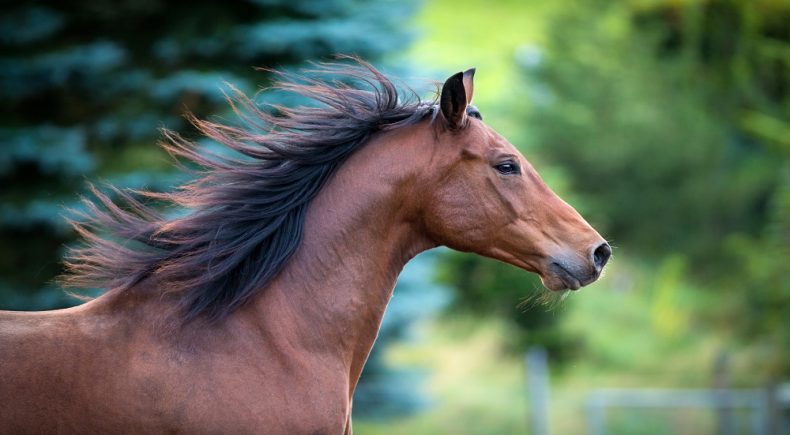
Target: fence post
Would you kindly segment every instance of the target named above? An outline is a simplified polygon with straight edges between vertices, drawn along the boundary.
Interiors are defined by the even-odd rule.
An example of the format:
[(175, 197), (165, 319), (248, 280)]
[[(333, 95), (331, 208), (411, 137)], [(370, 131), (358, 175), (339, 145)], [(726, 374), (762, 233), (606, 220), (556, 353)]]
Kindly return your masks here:
[(532, 435), (549, 435), (549, 387), (550, 389), (547, 355), (546, 349), (539, 347), (532, 347), (527, 351), (525, 356), (527, 385), (527, 389), (530, 405), (530, 425), (532, 429)]
[(587, 406), (587, 412), (588, 434), (591, 435), (605, 435), (606, 426), (605, 415), (605, 401), (602, 395), (593, 392), (588, 398), (586, 406)]
[(729, 377), (729, 356), (727, 350), (720, 350), (717, 355), (714, 362), (713, 385), (712, 393), (720, 405), (717, 410), (717, 435), (733, 435), (736, 429), (732, 406), (730, 403), (730, 395), (728, 390), (730, 386)]
[(765, 389), (766, 405), (766, 418), (765, 431), (770, 434), (779, 435), (788, 435), (783, 420), (783, 408), (780, 402), (780, 384), (774, 379), (770, 379)]

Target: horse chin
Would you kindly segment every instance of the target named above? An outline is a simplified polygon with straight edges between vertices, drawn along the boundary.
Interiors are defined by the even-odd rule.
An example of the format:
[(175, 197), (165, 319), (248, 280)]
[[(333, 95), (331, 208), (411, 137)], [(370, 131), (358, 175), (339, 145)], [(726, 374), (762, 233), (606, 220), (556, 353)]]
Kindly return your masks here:
[(548, 290), (552, 291), (557, 292), (570, 289), (571, 290), (577, 290), (582, 286), (579, 282), (575, 280), (571, 280), (574, 282), (566, 282), (570, 280), (568, 280), (556, 275), (540, 275), (541, 280), (543, 284)]

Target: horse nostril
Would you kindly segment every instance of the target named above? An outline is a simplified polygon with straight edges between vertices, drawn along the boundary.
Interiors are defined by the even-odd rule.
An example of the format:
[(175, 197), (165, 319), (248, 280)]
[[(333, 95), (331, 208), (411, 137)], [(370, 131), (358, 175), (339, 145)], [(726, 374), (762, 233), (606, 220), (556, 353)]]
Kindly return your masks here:
[(605, 266), (609, 259), (612, 253), (611, 248), (608, 243), (604, 242), (595, 249), (593, 253), (593, 261), (596, 269), (600, 271)]

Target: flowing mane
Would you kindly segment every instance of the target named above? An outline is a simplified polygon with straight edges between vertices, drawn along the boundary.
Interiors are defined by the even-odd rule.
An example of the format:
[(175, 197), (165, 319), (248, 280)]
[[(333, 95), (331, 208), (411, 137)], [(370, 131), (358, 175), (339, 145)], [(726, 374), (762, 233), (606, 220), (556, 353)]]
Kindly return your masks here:
[[(367, 142), (374, 133), (414, 124), (435, 112), (435, 105), (425, 103), (412, 91), (404, 98), (394, 83), (368, 63), (355, 59), (356, 65), (334, 63), (320, 64), (308, 77), (276, 72), (280, 80), (274, 87), (311, 99), (315, 106), (292, 108), (273, 106), (274, 114), (263, 111), (236, 89), (230, 104), (243, 122), (244, 128), (189, 117), (201, 134), (235, 152), (238, 157), (210, 153), (173, 132), (164, 131), (163, 147), (171, 154), (199, 166), (194, 179), (169, 193), (136, 192), (111, 188), (119, 198), (117, 203), (93, 187), (94, 200), (82, 198), (87, 208), (72, 224), (83, 240), (82, 244), (71, 249), (66, 258), (67, 271), (62, 280), (64, 285), (130, 291), (145, 278), (154, 277), (163, 291), (177, 294), (185, 322), (202, 315), (211, 320), (220, 320), (238, 308), (269, 283), (287, 263), (301, 242), (307, 207), (329, 178), (348, 157)], [(144, 198), (187, 209), (186, 215), (168, 218), (151, 206), (143, 203)]]

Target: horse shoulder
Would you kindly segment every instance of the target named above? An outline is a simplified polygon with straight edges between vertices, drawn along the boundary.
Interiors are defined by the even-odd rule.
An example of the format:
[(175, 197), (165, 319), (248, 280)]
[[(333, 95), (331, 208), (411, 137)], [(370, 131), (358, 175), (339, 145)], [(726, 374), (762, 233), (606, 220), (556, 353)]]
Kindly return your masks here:
[(151, 330), (134, 339), (134, 349), (128, 353), (123, 376), (120, 381), (128, 399), (123, 408), (157, 419), (165, 427), (185, 429), (189, 432), (264, 433), (338, 433), (343, 431), (349, 410), (348, 379), (339, 374), (342, 362), (285, 350), (283, 341), (267, 339), (242, 323), (231, 320), (224, 325), (213, 327), (188, 327), (173, 335)]

